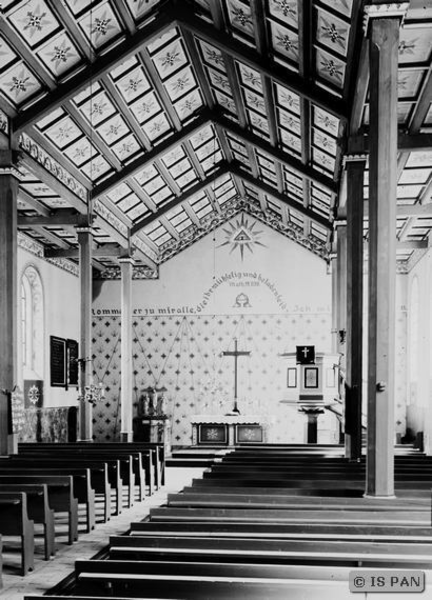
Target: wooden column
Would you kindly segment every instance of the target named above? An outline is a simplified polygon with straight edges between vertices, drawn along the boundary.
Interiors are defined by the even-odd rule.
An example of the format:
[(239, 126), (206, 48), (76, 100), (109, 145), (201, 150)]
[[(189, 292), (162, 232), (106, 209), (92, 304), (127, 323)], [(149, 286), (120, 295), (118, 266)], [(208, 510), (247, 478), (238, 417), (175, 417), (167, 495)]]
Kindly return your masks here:
[(132, 420), (133, 414), (132, 382), (133, 378), (132, 357), (132, 278), (134, 261), (130, 256), (119, 259), (121, 267), (121, 392), (120, 396), (121, 406), (121, 425), (120, 436), (122, 442), (132, 441), (133, 437), (133, 424)]
[(93, 380), (92, 373), (92, 346), (91, 342), (92, 338), (92, 245), (93, 241), (92, 228), (89, 226), (77, 228), (79, 247), (80, 285), (81, 310), (80, 313), (80, 344), (79, 375), (80, 405), (80, 416), (79, 441), (92, 441), (92, 404), (85, 399), (85, 387), (91, 385)]
[(367, 25), (370, 44), (370, 135), (369, 206), (369, 286), (368, 373), (368, 419), (366, 485), (366, 496), (383, 497), (394, 497), (394, 395), (395, 313), (397, 158), (397, 97), (398, 51), (400, 19), (408, 4), (387, 4), (383, 5), (371, 5), (365, 8), (369, 21)]
[(337, 322), (337, 351), (342, 355), (341, 360), (345, 371), (345, 345), (347, 321), (346, 307), (347, 289), (347, 229), (346, 220), (336, 222), (337, 240)]
[(351, 460), (360, 460), (362, 451), (362, 381), (363, 349), (363, 225), (364, 203), (364, 174), (366, 157), (359, 155), (350, 155), (346, 157), (347, 185), (347, 331), (346, 360), (346, 411), (345, 442), (346, 456)]
[(6, 455), (15, 451), (15, 436), (9, 432), (10, 413), (6, 393), (12, 391), (16, 384), (17, 366), (17, 340), (16, 336), (17, 318), (17, 200), (19, 173), (13, 165), (12, 150), (0, 150), (0, 455)]
[(332, 283), (332, 352), (337, 354), (338, 348), (338, 308), (337, 304), (338, 294), (337, 267), (337, 255), (335, 251), (330, 257), (331, 285)]

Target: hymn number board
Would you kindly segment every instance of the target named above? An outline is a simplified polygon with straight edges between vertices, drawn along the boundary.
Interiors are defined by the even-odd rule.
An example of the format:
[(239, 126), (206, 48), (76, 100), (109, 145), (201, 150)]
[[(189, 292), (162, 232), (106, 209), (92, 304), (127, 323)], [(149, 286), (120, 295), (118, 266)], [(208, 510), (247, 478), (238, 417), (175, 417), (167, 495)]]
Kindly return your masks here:
[(315, 346), (296, 346), (296, 360), (297, 364), (315, 364)]
[(61, 387), (78, 386), (78, 351), (79, 347), (77, 341), (69, 339), (65, 339), (54, 336), (50, 336), (50, 361), (51, 387)]

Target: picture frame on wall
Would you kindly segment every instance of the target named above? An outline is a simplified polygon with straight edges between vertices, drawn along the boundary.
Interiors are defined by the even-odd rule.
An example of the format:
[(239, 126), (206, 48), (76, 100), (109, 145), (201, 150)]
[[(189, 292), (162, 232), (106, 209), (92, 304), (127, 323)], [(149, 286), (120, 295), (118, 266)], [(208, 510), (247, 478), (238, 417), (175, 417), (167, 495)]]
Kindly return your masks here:
[(304, 387), (306, 388), (310, 388), (314, 389), (318, 388), (318, 368), (316, 367), (306, 367), (304, 370)]
[(290, 388), (296, 388), (297, 386), (297, 369), (295, 368), (288, 368), (287, 371), (287, 387)]

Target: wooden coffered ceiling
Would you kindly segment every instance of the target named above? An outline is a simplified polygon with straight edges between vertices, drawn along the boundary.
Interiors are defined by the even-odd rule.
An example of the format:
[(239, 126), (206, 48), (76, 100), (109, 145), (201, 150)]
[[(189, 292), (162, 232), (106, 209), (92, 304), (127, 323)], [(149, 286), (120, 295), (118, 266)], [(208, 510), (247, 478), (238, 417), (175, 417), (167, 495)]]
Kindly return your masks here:
[[(240, 211), (247, 212), (325, 259), (329, 256), (335, 218), (343, 216), (344, 190), (342, 159), (345, 151), (367, 151), (368, 115), (368, 59), (363, 27), (364, 0), (2, 0), (0, 7), (0, 145), (4, 147), (11, 136), (20, 151), (19, 227), (24, 244), (35, 244), (51, 260), (77, 259), (76, 225), (92, 215), (95, 233), (94, 265), (101, 271), (112, 272), (119, 254), (132, 247), (143, 276), (154, 276), (159, 265)], [(432, 0), (412, 0), (401, 30), (399, 53), (399, 110), (398, 261), (406, 271), (429, 245), (429, 233), (432, 226), (432, 108)], [(364, 234), (367, 239), (367, 209)]]

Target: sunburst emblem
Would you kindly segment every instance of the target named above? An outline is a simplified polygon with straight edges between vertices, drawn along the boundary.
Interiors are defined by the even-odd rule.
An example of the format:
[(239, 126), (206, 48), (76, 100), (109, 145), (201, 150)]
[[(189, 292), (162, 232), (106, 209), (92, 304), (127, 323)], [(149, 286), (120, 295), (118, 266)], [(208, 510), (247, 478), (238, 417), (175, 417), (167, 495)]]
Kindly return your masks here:
[(244, 214), (243, 214), (240, 219), (236, 219), (235, 223), (228, 223), (230, 229), (222, 228), (226, 235), (225, 239), (226, 241), (218, 246), (219, 247), (230, 245), (231, 247), (230, 254), (238, 248), (243, 261), (245, 248), (247, 248), (252, 254), (255, 246), (261, 246), (266, 247), (259, 239), (264, 232), (261, 230), (255, 230), (256, 222), (247, 220)]

